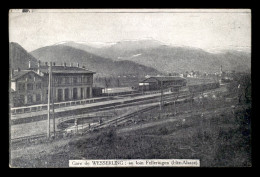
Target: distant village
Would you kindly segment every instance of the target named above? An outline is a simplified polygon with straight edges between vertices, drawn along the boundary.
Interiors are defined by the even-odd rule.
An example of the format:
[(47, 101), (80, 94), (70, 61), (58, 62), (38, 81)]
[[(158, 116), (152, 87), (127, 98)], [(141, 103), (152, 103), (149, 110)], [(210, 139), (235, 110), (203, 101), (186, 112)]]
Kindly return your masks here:
[[(220, 66), (219, 72), (211, 73), (197, 71), (193, 71), (179, 72), (171, 72), (167, 75), (169, 76), (173, 76), (187, 78), (204, 78), (206, 77), (211, 78), (218, 77), (222, 79), (223, 80), (232, 80), (232, 78), (236, 72), (234, 70), (230, 71), (230, 70), (223, 71), (222, 66)], [(137, 76), (133, 74), (130, 74), (126, 75), (120, 75), (116, 77), (121, 78), (129, 78), (133, 77), (133, 78), (137, 77)], [(151, 77), (151, 75), (146, 75), (145, 78), (147, 78)], [(159, 74), (158, 76), (160, 76)]]

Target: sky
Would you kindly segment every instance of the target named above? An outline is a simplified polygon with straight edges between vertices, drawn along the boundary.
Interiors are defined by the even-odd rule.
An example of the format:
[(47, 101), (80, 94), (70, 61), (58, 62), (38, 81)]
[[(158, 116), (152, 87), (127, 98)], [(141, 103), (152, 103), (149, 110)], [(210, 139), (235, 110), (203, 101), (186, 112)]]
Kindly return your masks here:
[(230, 49), (239, 50), (246, 50), (250, 51), (251, 45), (251, 15), (250, 10), (232, 9), (234, 10), (222, 9), (209, 10), (187, 9), (145, 9), (117, 9), (119, 10), (111, 9), (106, 10), (96, 9), (81, 9), (76, 10), (70, 9), (58, 10), (34, 9), (27, 13), (21, 13), (21, 10), (13, 9), (9, 11), (9, 41), (18, 43), (29, 52), (42, 47), (65, 41), (72, 41), (76, 42), (80, 41), (91, 42), (117, 42), (123, 40), (135, 40), (149, 38), (157, 40), (168, 44), (180, 46), (187, 46), (199, 48), (209, 51), (213, 51)]

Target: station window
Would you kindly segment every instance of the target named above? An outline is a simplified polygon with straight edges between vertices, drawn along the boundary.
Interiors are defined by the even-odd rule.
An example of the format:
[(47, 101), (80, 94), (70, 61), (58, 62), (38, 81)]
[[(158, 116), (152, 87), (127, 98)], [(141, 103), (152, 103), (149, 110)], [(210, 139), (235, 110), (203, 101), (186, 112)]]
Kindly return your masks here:
[(60, 76), (58, 79), (58, 84), (62, 84), (62, 78)]
[(73, 83), (77, 83), (77, 77), (73, 77)]
[(41, 95), (39, 94), (36, 95), (36, 100), (37, 102), (41, 101)]
[(83, 82), (82, 81), (82, 77), (79, 77), (78, 80), (79, 83)]
[(57, 83), (58, 83), (58, 78), (56, 77), (54, 77), (54, 82)]
[(25, 101), (25, 96), (24, 95), (20, 95), (20, 97), (18, 99), (18, 105), (23, 105)]
[(18, 90), (20, 91), (24, 91), (25, 89), (25, 84), (23, 83), (19, 83), (18, 86)]
[(28, 95), (27, 100), (28, 98), (28, 103), (32, 103), (33, 102), (33, 98), (32, 95)]
[(85, 77), (86, 81), (86, 83), (89, 83), (90, 81), (89, 77)]
[(84, 83), (85, 82), (83, 74), (81, 77), (81, 81)]
[(27, 86), (27, 90), (33, 90), (33, 84), (32, 83), (28, 83)]
[(37, 83), (36, 85), (36, 89), (41, 89), (42, 87), (41, 88), (41, 83)]
[(70, 78), (68, 77), (65, 78), (65, 83), (68, 84), (70, 83)]

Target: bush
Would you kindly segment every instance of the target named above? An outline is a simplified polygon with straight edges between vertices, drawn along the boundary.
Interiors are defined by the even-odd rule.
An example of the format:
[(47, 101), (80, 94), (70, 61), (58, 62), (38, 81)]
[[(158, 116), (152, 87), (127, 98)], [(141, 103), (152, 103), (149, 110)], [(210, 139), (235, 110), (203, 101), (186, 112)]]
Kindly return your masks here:
[(110, 129), (110, 130), (102, 132), (97, 138), (98, 145), (99, 144), (103, 144), (103, 143), (107, 144), (105, 143), (111, 144), (115, 141), (116, 137), (117, 137), (116, 132), (114, 129)]
[(160, 134), (163, 135), (167, 135), (169, 132), (169, 130), (165, 127), (163, 127), (159, 129)]

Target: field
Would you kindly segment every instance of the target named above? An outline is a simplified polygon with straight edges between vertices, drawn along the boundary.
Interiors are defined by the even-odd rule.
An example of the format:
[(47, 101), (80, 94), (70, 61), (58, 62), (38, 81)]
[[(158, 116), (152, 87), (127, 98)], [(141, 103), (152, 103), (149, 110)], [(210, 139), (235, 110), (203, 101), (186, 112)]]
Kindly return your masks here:
[(162, 111), (157, 108), (145, 113), (141, 113), (134, 117), (129, 121), (116, 127), (108, 128), (93, 132), (87, 135), (81, 135), (70, 138), (66, 138), (56, 141), (17, 148), (11, 152), (12, 156), (12, 161), (11, 165), (14, 167), (68, 167), (68, 160), (77, 159), (200, 159), (201, 166), (206, 167), (242, 167), (251, 166), (251, 140), (250, 136), (251, 104), (239, 103), (237, 99), (231, 99), (227, 98), (227, 94), (216, 93), (195, 101), (180, 104), (164, 106)]

